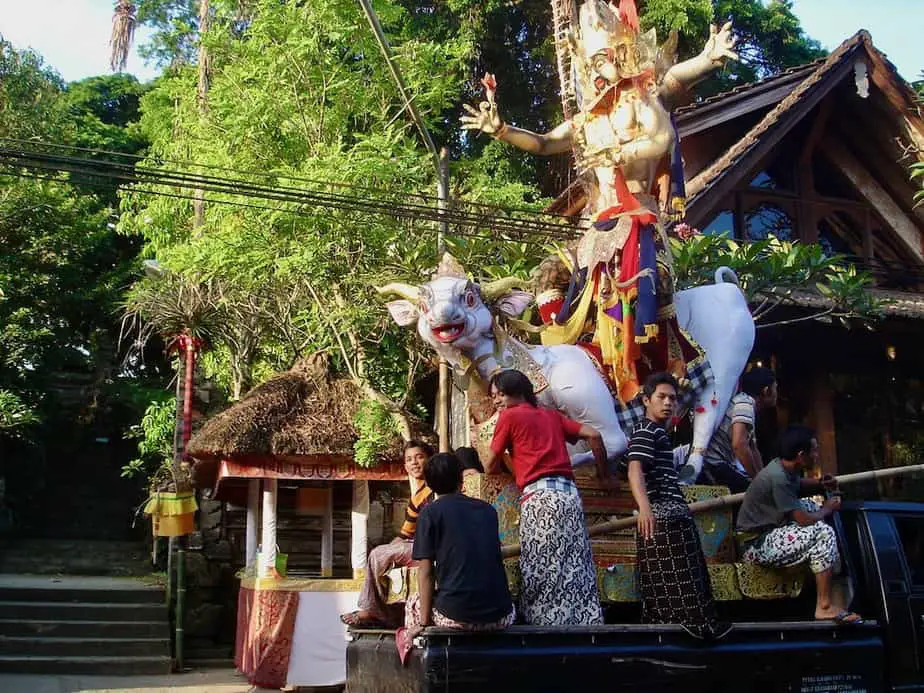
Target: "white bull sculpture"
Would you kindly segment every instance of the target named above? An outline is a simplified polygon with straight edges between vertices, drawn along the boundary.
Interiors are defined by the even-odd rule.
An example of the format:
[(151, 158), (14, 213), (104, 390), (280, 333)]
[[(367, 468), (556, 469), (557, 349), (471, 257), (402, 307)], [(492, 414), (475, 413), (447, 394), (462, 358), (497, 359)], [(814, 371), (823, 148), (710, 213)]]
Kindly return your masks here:
[[(525, 349), (549, 386), (537, 395), (539, 402), (601, 432), (610, 461), (621, 456), (627, 449), (627, 432), (621, 429), (610, 390), (584, 349), (571, 345), (544, 346), (524, 344), (502, 331), (496, 331), (493, 310), (508, 317), (517, 317), (532, 303), (533, 295), (515, 287), (516, 281), (500, 280), (481, 286), (467, 278), (452, 258), (444, 258), (440, 271), (432, 280), (418, 287), (395, 282), (379, 289), (380, 293), (402, 296), (386, 305), (397, 324), (407, 327), (416, 322), (419, 336), (456, 369), (473, 366), (485, 381), (495, 372), (518, 363)], [(715, 284), (679, 291), (674, 297), (678, 322), (702, 348), (714, 373), (714, 389), (699, 394), (694, 406), (692, 453), (687, 462), (693, 479), (702, 468), (702, 454), (735, 392), (737, 382), (753, 346), (755, 327), (745, 299), (736, 283), (722, 282), (723, 272), (735, 277), (727, 267), (716, 271)], [(592, 461), (590, 452), (571, 449), (573, 465)]]

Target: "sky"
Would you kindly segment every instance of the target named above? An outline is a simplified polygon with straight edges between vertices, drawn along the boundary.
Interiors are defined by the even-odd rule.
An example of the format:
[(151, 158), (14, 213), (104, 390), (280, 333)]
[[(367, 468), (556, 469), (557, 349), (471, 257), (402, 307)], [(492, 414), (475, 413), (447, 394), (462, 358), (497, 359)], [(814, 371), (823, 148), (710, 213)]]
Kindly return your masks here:
[(900, 74), (909, 82), (919, 80), (924, 69), (924, 53), (921, 49), (922, 34), (924, 30), (924, 0), (794, 0), (794, 11), (808, 35), (820, 41), (826, 49), (831, 50), (862, 28), (868, 30), (872, 37), (874, 45), (896, 65)]
[[(108, 44), (114, 0), (0, 0), (0, 34), (19, 48), (31, 47), (45, 57), (46, 63), (58, 71), (65, 80), (71, 81), (108, 72)], [(869, 30), (877, 47), (889, 56), (904, 78), (910, 81), (920, 79), (924, 64), (924, 54), (919, 45), (924, 24), (924, 0), (794, 0), (794, 9), (808, 34), (820, 41), (825, 48), (832, 49), (861, 28)], [(135, 48), (126, 70), (145, 82), (157, 75), (157, 69), (144, 65)], [(147, 32), (141, 28), (136, 34), (136, 45), (144, 42)]]

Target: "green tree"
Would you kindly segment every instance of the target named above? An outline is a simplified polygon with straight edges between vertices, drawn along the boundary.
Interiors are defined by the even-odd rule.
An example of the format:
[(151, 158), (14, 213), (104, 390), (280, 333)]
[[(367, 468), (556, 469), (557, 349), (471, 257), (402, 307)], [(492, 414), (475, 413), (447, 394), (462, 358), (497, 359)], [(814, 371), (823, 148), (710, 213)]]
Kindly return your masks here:
[[(207, 35), (211, 67), (208, 107), (202, 114), (196, 101), (196, 66), (177, 63), (142, 101), (142, 131), (152, 140), (151, 160), (185, 160), (229, 171), (254, 183), (284, 185), (323, 194), (346, 194), (386, 203), (418, 199), (431, 206), (436, 182), (430, 159), (405, 114), (375, 41), (354, 0), (315, 3), (263, 1), (249, 3), (249, 20), (243, 28), (231, 3), (216, 2)], [(411, 404), (412, 385), (429, 363), (411, 336), (393, 328), (372, 287), (397, 277), (417, 280), (436, 264), (436, 233), (432, 222), (396, 219), (361, 209), (299, 208), (284, 204), (268, 209), (219, 204), (213, 193), (201, 228), (194, 229), (191, 201), (134, 191), (123, 198), (120, 230), (143, 237), (146, 251), (175, 274), (217, 286), (228, 322), (201, 363), (234, 395), (273, 370), (290, 366), (296, 358), (316, 351), (330, 352), (335, 370), (353, 377), (369, 398), (393, 413)], [(439, 139), (456, 126), (446, 118), (459, 102), (475, 50), (473, 22), (461, 21), (476, 3), (460, 3), (436, 34), (429, 31), (433, 19), (394, 1), (376, 4), (391, 36), (416, 104)], [(456, 190), (484, 202), (538, 200), (535, 190), (521, 182), (479, 172), (463, 161), (455, 163)], [(485, 238), (465, 237), (453, 242), (463, 256), (499, 266), (498, 244)], [(544, 251), (538, 243), (521, 254), (539, 258)], [(312, 181), (337, 181), (336, 187)]]
[[(123, 366), (120, 344), (118, 306), (136, 271), (139, 240), (119, 235), (115, 229), (116, 185), (111, 181), (61, 173), (37, 173), (12, 166), (0, 167), (0, 344), (0, 475), (7, 479), (8, 495), (24, 510), (18, 515), (26, 528), (45, 521), (41, 509), (48, 499), (34, 495), (60, 474), (71, 472), (81, 456), (89, 457), (92, 446), (111, 441), (114, 458), (121, 453), (121, 428), (137, 421), (151, 396), (137, 397), (147, 374), (163, 372), (156, 351)], [(32, 51), (19, 51), (0, 39), (0, 127), (6, 147), (40, 153), (71, 154), (59, 146), (95, 147), (131, 153), (139, 151), (144, 142), (131, 130), (141, 89), (133, 79), (120, 76), (85, 80), (68, 86)], [(101, 468), (85, 472), (88, 481), (107, 472)]]

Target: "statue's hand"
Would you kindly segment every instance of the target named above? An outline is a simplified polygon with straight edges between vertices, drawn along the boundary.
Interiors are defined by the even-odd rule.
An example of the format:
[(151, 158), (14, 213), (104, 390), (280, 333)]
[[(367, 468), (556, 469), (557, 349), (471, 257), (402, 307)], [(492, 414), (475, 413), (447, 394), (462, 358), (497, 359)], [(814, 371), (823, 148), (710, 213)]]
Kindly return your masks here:
[(496, 102), (482, 101), (477, 109), (467, 104), (463, 104), (464, 109), (471, 115), (464, 115), (460, 117), (463, 129), (480, 131), (490, 135), (494, 135), (500, 132), (505, 125), (499, 115)]
[(721, 63), (727, 60), (738, 60), (739, 56), (733, 49), (737, 41), (737, 39), (732, 32), (732, 23), (730, 20), (720, 28), (716, 25), (710, 25), (710, 36), (705, 45), (702, 54), (713, 63)]

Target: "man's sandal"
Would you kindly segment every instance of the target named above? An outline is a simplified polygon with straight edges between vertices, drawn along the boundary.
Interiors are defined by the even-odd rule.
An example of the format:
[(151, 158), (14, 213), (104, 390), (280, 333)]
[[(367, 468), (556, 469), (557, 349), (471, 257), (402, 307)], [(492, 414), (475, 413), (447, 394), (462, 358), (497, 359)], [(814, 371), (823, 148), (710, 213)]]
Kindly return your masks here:
[(832, 620), (838, 625), (860, 625), (864, 623), (864, 619), (859, 614), (845, 610), (834, 616)]

